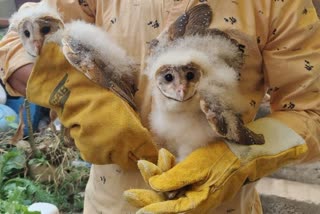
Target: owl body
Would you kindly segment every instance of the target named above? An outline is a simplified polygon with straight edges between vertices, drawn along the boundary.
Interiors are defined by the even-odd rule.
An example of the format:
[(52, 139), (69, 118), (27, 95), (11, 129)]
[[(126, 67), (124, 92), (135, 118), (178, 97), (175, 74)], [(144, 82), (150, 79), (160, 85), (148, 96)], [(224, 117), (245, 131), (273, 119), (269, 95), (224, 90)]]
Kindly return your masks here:
[(200, 99), (199, 95), (195, 95), (194, 98), (183, 103), (172, 100), (165, 97), (157, 90), (155, 90), (153, 96), (154, 97), (152, 111), (150, 115), (150, 120), (151, 130), (155, 136), (156, 142), (160, 148), (166, 148), (174, 154), (176, 155), (177, 161), (181, 161), (191, 152), (197, 148), (207, 145), (211, 141), (217, 136), (212, 130), (208, 123), (206, 117), (200, 109), (199, 105)]
[[(245, 99), (241, 94), (238, 85), (239, 68), (242, 63), (242, 58), (237, 46), (227, 39), (220, 35), (214, 36), (192, 35), (170, 42), (165, 39), (160, 40), (149, 59), (146, 71), (150, 78), (152, 83), (152, 97), (153, 103), (150, 118), (150, 122), (153, 132), (160, 147), (164, 147), (175, 153), (180, 161), (184, 159), (191, 151), (220, 139), (240, 140), (237, 132), (239, 118), (235, 115), (244, 113), (249, 107)], [(206, 115), (201, 107), (201, 100), (206, 100), (206, 104), (215, 109)], [(212, 127), (207, 119), (212, 116), (216, 121), (216, 126)], [(222, 115), (224, 116), (221, 120), (217, 119)], [(216, 127), (226, 125), (227, 122), (227, 127)], [(221, 133), (222, 128), (225, 133)], [(181, 91), (183, 87), (184, 92)]]
[(61, 50), (70, 64), (91, 80), (97, 84), (112, 91), (126, 101), (135, 109), (133, 98), (136, 91), (136, 66), (132, 59), (127, 56), (124, 50), (114, 41), (110, 37), (104, 30), (97, 26), (78, 20), (72, 21), (69, 23), (63, 23), (62, 18), (54, 4), (50, 4), (50, 1), (44, 0), (30, 7), (26, 7), (21, 9), (10, 18), (10, 29), (14, 30), (18, 33), (23, 46), (32, 59), (35, 60), (37, 56), (41, 54), (42, 46), (48, 43), (54, 43), (61, 47)]

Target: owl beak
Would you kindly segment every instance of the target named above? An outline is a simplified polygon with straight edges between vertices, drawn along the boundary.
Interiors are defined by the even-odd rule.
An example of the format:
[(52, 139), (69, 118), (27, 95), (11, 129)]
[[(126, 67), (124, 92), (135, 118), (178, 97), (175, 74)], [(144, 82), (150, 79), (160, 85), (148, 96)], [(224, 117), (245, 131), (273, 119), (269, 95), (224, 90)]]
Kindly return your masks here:
[(42, 41), (38, 40), (34, 40), (33, 42), (33, 46), (34, 44), (36, 54), (39, 55), (42, 47)]
[(185, 97), (186, 93), (186, 87), (184, 85), (180, 85), (177, 90), (177, 97), (179, 101), (183, 101)]

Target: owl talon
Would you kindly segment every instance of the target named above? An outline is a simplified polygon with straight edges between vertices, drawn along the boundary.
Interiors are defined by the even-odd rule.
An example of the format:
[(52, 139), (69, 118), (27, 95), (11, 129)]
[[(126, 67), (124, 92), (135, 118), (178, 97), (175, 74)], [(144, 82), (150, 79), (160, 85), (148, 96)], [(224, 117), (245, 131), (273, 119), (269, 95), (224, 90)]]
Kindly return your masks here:
[(178, 190), (169, 191), (164, 193), (165, 197), (169, 200), (172, 200), (177, 199), (183, 196), (185, 196), (185, 195), (189, 188), (190, 187), (186, 186)]

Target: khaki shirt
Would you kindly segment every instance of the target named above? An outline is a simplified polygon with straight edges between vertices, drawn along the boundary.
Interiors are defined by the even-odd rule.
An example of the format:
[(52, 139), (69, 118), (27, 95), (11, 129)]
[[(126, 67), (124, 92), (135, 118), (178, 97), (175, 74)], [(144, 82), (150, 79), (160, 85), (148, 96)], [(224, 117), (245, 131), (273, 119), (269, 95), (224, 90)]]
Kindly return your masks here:
[[(309, 152), (303, 161), (319, 159), (320, 147), (320, 25), (315, 9), (311, 0), (258, 0), (235, 0), (231, 1), (221, 0), (91, 0), (84, 1), (72, 0), (51, 0), (52, 4), (57, 4), (65, 20), (82, 19), (102, 27), (134, 58), (144, 66), (148, 43), (155, 38), (171, 23), (180, 15), (189, 8), (201, 2), (207, 2), (212, 8), (214, 13), (213, 20), (210, 27), (225, 30), (243, 45), (246, 56), (240, 79), (241, 92), (246, 96), (250, 111), (243, 117), (246, 122), (252, 121), (267, 90), (270, 92), (272, 113), (270, 116), (284, 123), (303, 137), (309, 146)], [(0, 43), (0, 67), (2, 71), (2, 78), (5, 83), (11, 73), (23, 65), (30, 63), (15, 32), (9, 32)], [(224, 213), (231, 210), (235, 213), (262, 212), (256, 192), (252, 190), (251, 185), (247, 185), (232, 201), (221, 206), (218, 210)], [(147, 126), (151, 103), (150, 91), (147, 77), (141, 73), (139, 81), (139, 89), (136, 98), (143, 123)], [(103, 192), (93, 182), (100, 182), (98, 177), (91, 179), (91, 199), (96, 194), (103, 198)], [(102, 198), (100, 205), (94, 204), (97, 213), (108, 209), (103, 204)], [(103, 173), (103, 166), (99, 172), (93, 167), (92, 175), (99, 176)], [(12, 94), (17, 94), (7, 83), (7, 90)]]

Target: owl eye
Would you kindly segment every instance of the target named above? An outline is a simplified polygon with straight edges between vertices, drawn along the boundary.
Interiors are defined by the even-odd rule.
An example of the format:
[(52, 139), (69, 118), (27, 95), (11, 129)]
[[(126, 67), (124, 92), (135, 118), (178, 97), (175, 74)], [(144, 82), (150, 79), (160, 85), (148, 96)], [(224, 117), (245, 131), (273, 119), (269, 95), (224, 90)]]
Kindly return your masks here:
[(174, 78), (172, 74), (166, 74), (164, 77), (167, 82), (169, 82), (173, 81)]
[(190, 80), (194, 79), (195, 76), (193, 72), (188, 72), (186, 75), (186, 79), (190, 81)]
[(40, 32), (44, 35), (48, 34), (51, 30), (50, 26), (46, 26), (42, 28), (41, 27)]
[(24, 34), (28, 39), (30, 36), (30, 32), (27, 30), (26, 31), (25, 29)]

